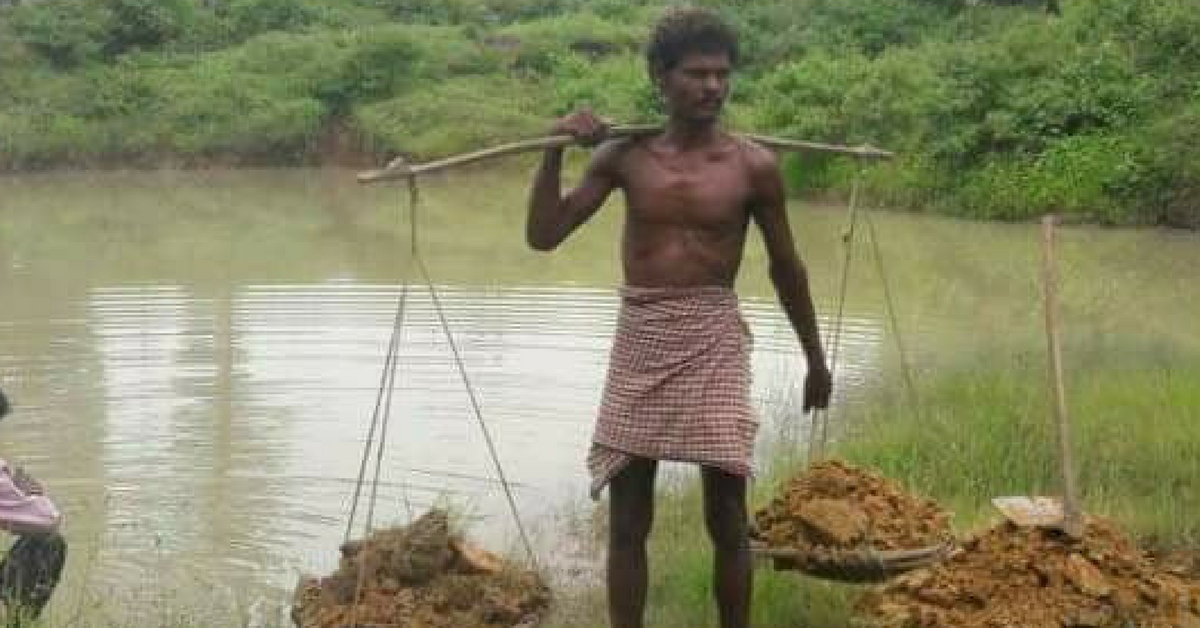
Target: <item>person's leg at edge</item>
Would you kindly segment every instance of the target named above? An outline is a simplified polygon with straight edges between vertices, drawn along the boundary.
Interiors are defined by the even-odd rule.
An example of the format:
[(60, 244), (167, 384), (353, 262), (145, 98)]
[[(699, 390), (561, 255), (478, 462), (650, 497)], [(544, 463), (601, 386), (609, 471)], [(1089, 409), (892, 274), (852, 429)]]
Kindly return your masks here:
[(60, 578), (66, 558), (67, 546), (62, 536), (56, 533), (20, 536), (0, 565), (0, 598), (6, 607), (7, 615), (4, 625), (9, 626), (20, 626), (37, 618), (49, 600)]
[(722, 628), (747, 628), (750, 624), (750, 609), (752, 586), (752, 568), (749, 547), (749, 529), (746, 499), (746, 478), (711, 467), (702, 467), (705, 520), (714, 549), (714, 586)]
[(636, 458), (617, 474), (609, 483), (610, 503), (610, 524), (607, 569), (607, 584), (610, 620), (613, 628), (642, 628), (648, 585), (648, 573), (646, 543), (652, 526), (654, 503), (654, 486), (657, 464), (654, 460)]

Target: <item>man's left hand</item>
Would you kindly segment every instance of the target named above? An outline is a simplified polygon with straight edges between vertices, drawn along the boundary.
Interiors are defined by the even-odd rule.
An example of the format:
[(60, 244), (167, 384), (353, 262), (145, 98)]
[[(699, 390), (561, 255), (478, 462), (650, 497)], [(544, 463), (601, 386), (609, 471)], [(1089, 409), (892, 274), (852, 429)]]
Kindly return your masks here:
[(828, 407), (832, 386), (832, 375), (824, 363), (810, 368), (805, 378), (804, 390), (803, 411), (806, 413), (814, 409), (823, 409)]

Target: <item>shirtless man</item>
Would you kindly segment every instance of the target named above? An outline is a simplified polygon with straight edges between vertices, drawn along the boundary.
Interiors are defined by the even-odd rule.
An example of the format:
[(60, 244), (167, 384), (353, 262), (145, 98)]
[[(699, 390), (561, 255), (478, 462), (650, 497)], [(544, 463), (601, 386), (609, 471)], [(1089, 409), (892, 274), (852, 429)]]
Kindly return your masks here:
[[(623, 192), (627, 207), (622, 249), (625, 284), (604, 397), (588, 464), (593, 477), (593, 497), (608, 484), (611, 504), (607, 583), (611, 624), (617, 628), (641, 628), (648, 584), (646, 541), (652, 525), (654, 482), (658, 459), (701, 464), (706, 525), (715, 550), (714, 585), (722, 628), (749, 626), (751, 587), (746, 491), (756, 425), (748, 404), (749, 334), (740, 317), (733, 289), (750, 220), (760, 228), (770, 261), (770, 276), (808, 362), (803, 410), (827, 407), (832, 381), (821, 346), (805, 269), (797, 253), (788, 223), (782, 177), (771, 151), (721, 130), (718, 122), (738, 53), (735, 34), (711, 13), (697, 8), (670, 11), (657, 25), (647, 52), (650, 73), (670, 115), (663, 132), (649, 137), (605, 142), (595, 153), (580, 184), (564, 196), (561, 191), (562, 149), (547, 150), (532, 188), (527, 226), (527, 244), (539, 251), (551, 251), (594, 214), (615, 188)], [(557, 122), (553, 132), (571, 134), (590, 146), (604, 140), (606, 125), (589, 111), (578, 111)]]

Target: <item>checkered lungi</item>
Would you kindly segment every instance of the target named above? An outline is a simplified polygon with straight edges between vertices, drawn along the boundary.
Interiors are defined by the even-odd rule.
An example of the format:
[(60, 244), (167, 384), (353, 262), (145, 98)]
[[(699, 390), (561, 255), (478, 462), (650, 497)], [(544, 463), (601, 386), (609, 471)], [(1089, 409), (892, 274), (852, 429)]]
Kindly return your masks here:
[(628, 286), (621, 289), (621, 305), (604, 394), (587, 463), (592, 478), (591, 497), (598, 498), (605, 485), (635, 457), (698, 463), (748, 477), (758, 425), (749, 403), (751, 337), (739, 311), (737, 295), (732, 289), (716, 286), (657, 288)]

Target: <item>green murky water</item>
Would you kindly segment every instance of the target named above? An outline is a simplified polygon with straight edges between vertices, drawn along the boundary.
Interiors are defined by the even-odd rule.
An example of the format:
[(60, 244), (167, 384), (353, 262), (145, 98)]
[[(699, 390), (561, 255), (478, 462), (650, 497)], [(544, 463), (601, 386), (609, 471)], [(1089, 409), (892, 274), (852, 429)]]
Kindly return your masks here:
[[(73, 173), (0, 178), (0, 382), (18, 409), (0, 428), (0, 456), (30, 466), (65, 511), (72, 552), (56, 613), (82, 599), (152, 600), (206, 587), (242, 600), (274, 595), (292, 585), (298, 572), (330, 570), (343, 533), (399, 296), (409, 278), (399, 368), (374, 518), (383, 524), (434, 503), (449, 503), (473, 517), (475, 533), (499, 548), (515, 547), (512, 525), (484, 443), (433, 304), (412, 270), (401, 188), (359, 188), (347, 170), (264, 170), (196, 173)], [(424, 183), (419, 236), (447, 319), (539, 552), (559, 552), (563, 513), (586, 500), (583, 459), (600, 390), (615, 311), (619, 203), (614, 203), (552, 256), (530, 252), (523, 244), (523, 210), (529, 170), (518, 167), (435, 178)], [(859, 224), (838, 351), (838, 415), (852, 414), (855, 399), (897, 371), (896, 338), (888, 326), (880, 268), (885, 269), (904, 343), (919, 374), (1037, 351), (1042, 338), (1037, 227), (963, 222), (917, 215), (871, 212), (882, 263), (873, 256), (864, 222)], [(1120, 363), (1130, 357), (1170, 360), (1200, 354), (1199, 236), (1191, 233), (1073, 227), (1062, 231), (1063, 314), (1069, 363)], [(764, 417), (764, 438), (794, 430), (796, 384), (804, 371), (795, 340), (774, 302), (760, 242), (752, 238), (738, 286), (755, 338), (755, 399)], [(842, 209), (797, 206), (791, 216), (827, 330), (835, 314), (846, 216)]]

